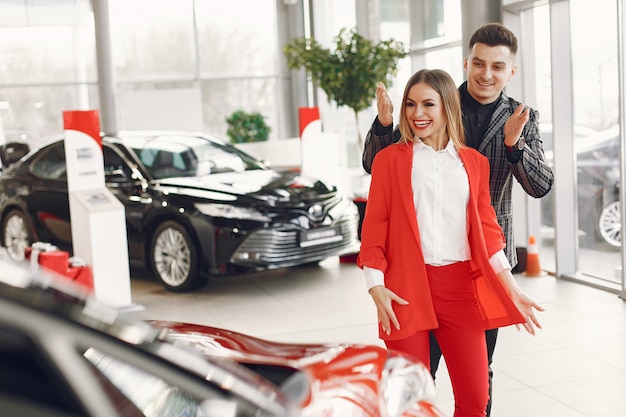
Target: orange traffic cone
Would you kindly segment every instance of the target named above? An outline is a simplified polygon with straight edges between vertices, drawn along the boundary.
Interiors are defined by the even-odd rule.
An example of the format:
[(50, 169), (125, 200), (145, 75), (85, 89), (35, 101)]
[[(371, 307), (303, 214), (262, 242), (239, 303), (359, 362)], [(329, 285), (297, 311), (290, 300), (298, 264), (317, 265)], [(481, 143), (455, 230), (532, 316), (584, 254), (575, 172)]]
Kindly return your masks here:
[(537, 277), (547, 275), (541, 268), (539, 258), (538, 246), (536, 242), (535, 237), (531, 235), (529, 238), (529, 242), (527, 250), (527, 256), (526, 269), (523, 275), (530, 277)]

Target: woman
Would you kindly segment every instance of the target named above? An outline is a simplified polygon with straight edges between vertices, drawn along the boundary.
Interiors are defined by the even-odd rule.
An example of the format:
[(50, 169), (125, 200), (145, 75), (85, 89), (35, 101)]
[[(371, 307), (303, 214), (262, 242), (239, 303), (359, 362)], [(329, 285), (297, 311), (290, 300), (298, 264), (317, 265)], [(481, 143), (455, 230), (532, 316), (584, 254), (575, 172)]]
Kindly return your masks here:
[(361, 246), (358, 263), (364, 271), (369, 291), (377, 308), (380, 335), (387, 347), (409, 353), (429, 365), (429, 335), (431, 331), (437, 339), (447, 364), (455, 397), (455, 417), (484, 416), (488, 397), (488, 370), (484, 330), (521, 323), (530, 334), (541, 327), (532, 310), (544, 310), (520, 290), (513, 277), (509, 263), (504, 253), (505, 240), (490, 202), (488, 160), (477, 151), (465, 146), (459, 94), (451, 77), (443, 70), (420, 70), (409, 79), (403, 95), (400, 119), (401, 141), (380, 151), (373, 162), (371, 187), (362, 227)]

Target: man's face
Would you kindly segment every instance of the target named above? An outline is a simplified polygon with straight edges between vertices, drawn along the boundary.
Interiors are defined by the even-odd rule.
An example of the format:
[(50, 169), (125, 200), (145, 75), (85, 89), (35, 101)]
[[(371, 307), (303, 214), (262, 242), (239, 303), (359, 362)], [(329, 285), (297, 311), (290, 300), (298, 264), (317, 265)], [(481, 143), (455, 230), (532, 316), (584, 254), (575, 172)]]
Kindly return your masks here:
[(488, 104), (493, 102), (497, 99), (509, 80), (512, 78), (518, 68), (514, 63), (514, 57), (509, 48), (501, 45), (492, 47), (482, 43), (476, 43), (470, 51), (469, 55), (464, 61), (464, 65), (467, 75), (467, 86), (469, 94), (477, 101), (482, 104)]

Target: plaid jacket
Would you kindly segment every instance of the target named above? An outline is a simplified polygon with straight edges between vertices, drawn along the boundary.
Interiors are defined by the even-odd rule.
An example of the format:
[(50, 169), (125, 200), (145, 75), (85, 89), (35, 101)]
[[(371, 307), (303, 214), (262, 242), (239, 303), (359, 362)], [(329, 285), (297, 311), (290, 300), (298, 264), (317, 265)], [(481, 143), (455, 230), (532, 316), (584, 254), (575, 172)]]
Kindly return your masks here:
[[(539, 112), (531, 108), (529, 120), (523, 130), (522, 134), (526, 140), (526, 146), (518, 163), (511, 163), (507, 157), (507, 151), (504, 145), (504, 135), (503, 128), (505, 123), (520, 103), (502, 92), (483, 137), (478, 147), (478, 151), (487, 157), (490, 163), (490, 187), (491, 203), (495, 210), (498, 222), (502, 228), (506, 239), (506, 255), (513, 268), (517, 263), (513, 232), (512, 211), (512, 196), (513, 176), (527, 194), (535, 198), (540, 198), (547, 194), (550, 190), (554, 181), (554, 174), (546, 162), (538, 124)], [(399, 129), (384, 129), (387, 133), (381, 134), (380, 124), (376, 118), (366, 137), (362, 159), (363, 168), (370, 174), (372, 161), (378, 151), (388, 145), (399, 140), (400, 136)]]

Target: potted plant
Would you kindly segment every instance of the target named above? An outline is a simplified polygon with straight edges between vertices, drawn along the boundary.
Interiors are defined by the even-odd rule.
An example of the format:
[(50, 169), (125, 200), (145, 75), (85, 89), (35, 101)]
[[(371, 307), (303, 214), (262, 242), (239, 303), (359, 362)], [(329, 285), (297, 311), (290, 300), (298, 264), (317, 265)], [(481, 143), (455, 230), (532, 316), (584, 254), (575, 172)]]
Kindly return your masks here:
[(271, 129), (266, 123), (263, 116), (257, 112), (248, 113), (241, 110), (237, 110), (230, 115), (226, 120), (228, 127), (226, 133), (232, 143), (244, 143), (264, 141), (268, 140)]
[[(349, 30), (345, 28), (340, 30), (339, 34), (334, 38), (335, 46), (334, 50), (325, 48), (312, 38), (297, 38), (283, 48), (283, 52), (287, 60), (287, 64), (290, 69), (299, 69), (303, 67), (307, 74), (316, 85), (324, 91), (329, 100), (334, 100), (338, 107), (346, 106), (352, 109), (358, 126), (358, 113), (370, 107), (375, 96), (378, 81), (384, 81), (388, 87), (392, 85), (392, 78), (397, 72), (398, 61), (407, 55), (408, 51), (403, 44), (392, 39), (381, 41), (376, 43), (358, 34), (355, 28)], [(362, 138), (358, 132), (358, 144), (362, 149)]]

